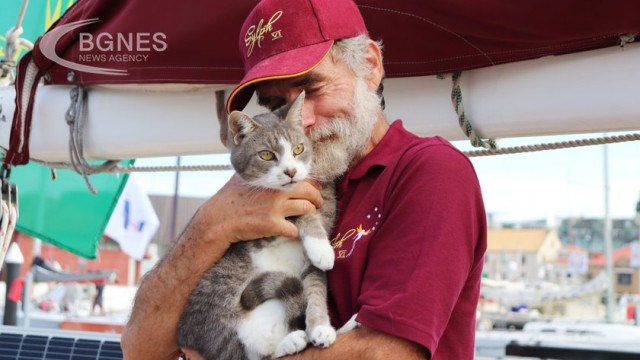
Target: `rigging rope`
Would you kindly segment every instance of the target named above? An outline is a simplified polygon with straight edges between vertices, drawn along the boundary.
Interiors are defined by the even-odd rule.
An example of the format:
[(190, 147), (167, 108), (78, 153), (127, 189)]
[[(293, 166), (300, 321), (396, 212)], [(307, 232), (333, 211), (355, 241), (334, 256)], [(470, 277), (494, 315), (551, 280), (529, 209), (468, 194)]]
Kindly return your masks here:
[(625, 45), (629, 43), (631, 43), (635, 41), (635, 38), (639, 35), (636, 33), (627, 33), (625, 34), (621, 34), (619, 37), (619, 44), (620, 48), (624, 49)]
[(15, 59), (17, 50), (20, 45), (24, 46), (29, 50), (33, 48), (33, 43), (26, 39), (20, 37), (23, 32), (22, 23), (28, 6), (29, 0), (24, 0), (16, 22), (16, 25), (10, 29), (6, 34), (6, 53), (5, 58), (0, 60), (0, 85), (11, 85), (15, 79), (14, 72), (16, 65)]
[[(461, 78), (462, 72), (457, 72), (452, 74), (451, 73), (452, 81), (451, 101), (458, 117), (459, 125), (466, 136), (470, 139), (471, 143), (475, 147), (481, 147), (487, 149), (498, 149), (497, 139), (492, 139), (492, 138), (484, 140), (476, 133), (469, 119), (466, 115), (464, 110), (461, 86)], [(437, 79), (445, 79), (447, 75), (437, 75)]]
[(75, 86), (70, 92), (71, 104), (65, 115), (65, 119), (69, 127), (69, 146), (70, 164), (73, 169), (83, 177), (91, 193), (96, 196), (96, 191), (90, 182), (88, 176), (95, 173), (102, 173), (117, 166), (119, 160), (109, 160), (99, 165), (92, 165), (87, 162), (84, 156), (84, 131), (87, 114), (87, 107), (88, 93), (82, 86)]
[[(623, 142), (640, 141), (640, 133), (633, 133), (624, 135), (610, 136), (588, 139), (573, 140), (554, 143), (547, 143), (510, 147), (492, 150), (488, 149), (483, 150), (463, 151), (464, 154), (470, 157), (515, 154), (520, 153), (573, 148), (578, 147), (608, 144)], [(114, 174), (138, 172), (156, 172), (193, 171), (217, 171), (234, 170), (230, 165), (193, 165), (171, 166), (128, 166), (116, 165), (100, 170), (91, 170), (91, 173), (103, 173)], [(75, 170), (74, 166), (67, 162), (47, 162), (31, 158), (32, 162), (54, 169), (64, 169)], [(6, 149), (0, 147), (3, 154), (6, 154)], [(110, 160), (117, 163), (119, 161)]]
[(640, 140), (640, 133), (635, 133), (626, 135), (599, 137), (601, 138), (586, 139), (566, 141), (554, 143), (537, 144), (533, 145), (518, 146), (498, 149), (478, 150), (464, 152), (467, 156), (472, 157), (511, 154), (549, 150), (563, 149), (586, 146), (609, 144), (613, 143), (635, 141)]
[[(100, 173), (115, 174), (120, 174), (136, 172), (153, 172), (196, 171), (215, 171), (234, 170), (230, 165), (196, 165), (164, 166), (139, 166), (129, 165), (127, 166), (117, 165), (102, 171)], [(73, 165), (65, 162), (48, 162), (31, 159), (31, 161), (50, 168), (74, 170)]]

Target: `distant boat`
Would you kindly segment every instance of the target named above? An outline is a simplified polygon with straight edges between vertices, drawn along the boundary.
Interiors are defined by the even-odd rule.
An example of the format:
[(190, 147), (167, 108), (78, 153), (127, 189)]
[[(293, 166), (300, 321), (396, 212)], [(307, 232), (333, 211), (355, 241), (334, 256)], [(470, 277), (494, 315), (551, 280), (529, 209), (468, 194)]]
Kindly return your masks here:
[(543, 347), (567, 349), (572, 350), (625, 352), (636, 354), (640, 360), (640, 327), (631, 325), (569, 321), (558, 320), (547, 322), (527, 322), (521, 331), (493, 330), (480, 330), (476, 332), (476, 356), (489, 357), (505, 357), (507, 344), (529, 345)]

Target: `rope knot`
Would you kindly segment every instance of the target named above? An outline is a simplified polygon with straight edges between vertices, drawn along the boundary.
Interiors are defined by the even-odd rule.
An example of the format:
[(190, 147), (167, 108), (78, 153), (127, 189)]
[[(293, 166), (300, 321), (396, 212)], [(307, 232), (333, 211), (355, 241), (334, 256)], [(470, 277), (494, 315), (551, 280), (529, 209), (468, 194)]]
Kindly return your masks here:
[(635, 38), (639, 35), (636, 33), (624, 33), (626, 34), (622, 34), (619, 36), (620, 42), (619, 44), (620, 48), (624, 49), (625, 45), (629, 43), (631, 43), (635, 41)]
[[(451, 73), (452, 83), (451, 98), (452, 104), (458, 118), (459, 125), (465, 135), (474, 147), (481, 147), (487, 149), (495, 150), (498, 149), (497, 139), (491, 139), (483, 140), (474, 130), (471, 122), (464, 111), (463, 100), (461, 86), (461, 72), (457, 72), (452, 74)], [(446, 78), (446, 75), (438, 74), (437, 78), (442, 80)]]

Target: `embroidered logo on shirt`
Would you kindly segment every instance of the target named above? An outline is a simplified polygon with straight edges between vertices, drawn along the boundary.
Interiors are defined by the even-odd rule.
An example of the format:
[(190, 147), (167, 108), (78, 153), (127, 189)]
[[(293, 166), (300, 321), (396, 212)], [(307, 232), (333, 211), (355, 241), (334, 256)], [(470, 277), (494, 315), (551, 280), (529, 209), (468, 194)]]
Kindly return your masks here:
[[(366, 220), (355, 227), (348, 230), (343, 233), (337, 233), (335, 237), (330, 241), (336, 252), (337, 258), (347, 258), (351, 256), (356, 248), (359, 241), (376, 230), (382, 215), (379, 211), (378, 207), (375, 207), (372, 212), (366, 216)], [(369, 225), (367, 230), (364, 225), (365, 223)]]
[(262, 40), (264, 40), (265, 34), (270, 33), (271, 35), (271, 40), (275, 40), (283, 37), (282, 31), (281, 29), (275, 30), (273, 28), (274, 23), (282, 16), (283, 12), (284, 11), (280, 10), (275, 12), (268, 21), (263, 27), (264, 19), (260, 19), (259, 23), (257, 25), (253, 25), (248, 28), (246, 32), (244, 41), (247, 48), (247, 58), (251, 55), (256, 44), (260, 49), (262, 44)]

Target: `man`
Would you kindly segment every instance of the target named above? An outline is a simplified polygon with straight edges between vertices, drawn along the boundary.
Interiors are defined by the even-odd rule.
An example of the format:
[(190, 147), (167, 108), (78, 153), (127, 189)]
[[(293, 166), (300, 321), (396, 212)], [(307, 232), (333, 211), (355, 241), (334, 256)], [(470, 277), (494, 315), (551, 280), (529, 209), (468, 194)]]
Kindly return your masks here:
[(103, 315), (103, 317), (106, 313), (104, 309), (103, 302), (103, 294), (105, 285), (104, 281), (100, 281), (96, 283), (95, 288), (95, 293), (91, 309), (91, 313), (93, 314), (96, 309), (97, 306), (99, 308), (98, 309), (96, 313), (98, 315)]
[[(260, 104), (274, 109), (292, 100), (303, 90), (306, 94), (303, 113), (305, 129), (314, 142), (314, 155), (326, 166), (342, 166), (346, 174), (338, 184), (339, 214), (332, 235), (337, 262), (329, 275), (329, 297), (333, 326), (340, 327), (354, 315), (362, 327), (338, 336), (336, 342), (327, 349), (309, 348), (291, 359), (472, 359), (474, 351), (475, 318), (486, 239), (485, 215), (479, 187), (473, 168), (466, 157), (441, 138), (419, 138), (403, 130), (400, 120), (389, 125), (382, 112), (381, 82), (384, 75), (380, 46), (369, 38), (361, 15), (352, 0), (264, 0), (258, 3), (243, 25), (239, 40), (245, 61), (245, 77), (231, 94), (227, 106), (228, 111), (242, 109), (255, 90)], [(285, 217), (310, 213), (323, 204), (314, 182), (302, 182), (290, 192), (267, 191), (249, 192), (235, 176), (200, 208), (171, 251), (140, 285), (133, 312), (121, 339), (127, 360), (152, 360), (172, 359), (179, 352), (175, 343), (176, 325), (190, 293), (203, 273), (221, 257), (231, 243), (274, 235), (297, 237), (297, 230)], [(191, 360), (200, 358), (191, 349), (182, 349)]]

